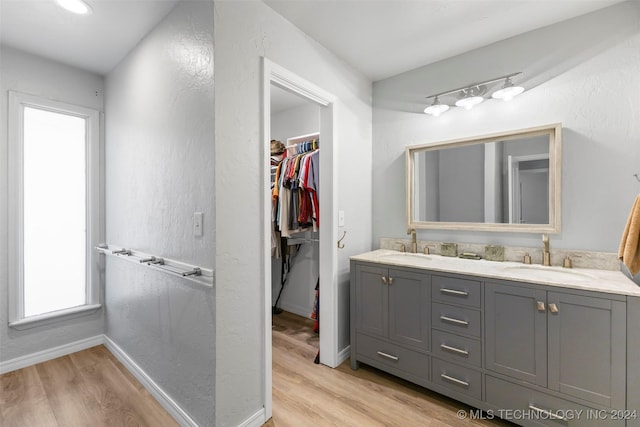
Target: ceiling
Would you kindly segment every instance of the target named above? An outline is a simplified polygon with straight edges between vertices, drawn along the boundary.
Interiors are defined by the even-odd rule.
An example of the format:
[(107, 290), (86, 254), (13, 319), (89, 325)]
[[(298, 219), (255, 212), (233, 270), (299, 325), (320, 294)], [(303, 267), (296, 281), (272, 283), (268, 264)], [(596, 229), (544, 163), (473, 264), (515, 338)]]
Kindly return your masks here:
[[(531, 30), (621, 2), (623, 0), (263, 0), (266, 4), (372, 80), (376, 81)], [(75, 16), (61, 9), (51, 0), (0, 0), (0, 42), (10, 46), (101, 74), (106, 74), (174, 7), (178, 0), (86, 0), (93, 7), (93, 14), (86, 16)]]
[(624, 0), (262, 0), (268, 5), (303, 31), (367, 76), (373, 82), (475, 49), (501, 40), (615, 4)]
[(94, 12), (86, 16), (74, 15), (62, 9), (52, 0), (0, 0), (0, 42), (12, 47), (103, 75), (115, 67), (138, 42), (174, 7), (178, 0), (87, 0)]

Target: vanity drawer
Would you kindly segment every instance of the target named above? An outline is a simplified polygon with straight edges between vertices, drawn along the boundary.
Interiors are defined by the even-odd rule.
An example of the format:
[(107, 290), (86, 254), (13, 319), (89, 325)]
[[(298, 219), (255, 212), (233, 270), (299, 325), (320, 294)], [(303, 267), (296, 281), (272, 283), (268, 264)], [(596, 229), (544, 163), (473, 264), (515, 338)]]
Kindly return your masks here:
[(480, 281), (433, 275), (432, 280), (432, 299), (455, 304), (459, 304), (474, 307), (480, 307)]
[(432, 353), (437, 356), (449, 360), (468, 364), (479, 367), (481, 366), (481, 344), (479, 340), (461, 336), (446, 332), (434, 330), (432, 332)]
[[(552, 426), (556, 427), (563, 426), (595, 427), (606, 426), (624, 426), (625, 410), (598, 410), (556, 397), (496, 378), (487, 375), (485, 379), (486, 387), (486, 401), (491, 405), (500, 409), (494, 412), (495, 416), (504, 418), (517, 423), (527, 420), (526, 425)], [(520, 419), (513, 419), (516, 415)]]
[(470, 368), (460, 366), (434, 358), (432, 358), (432, 382), (464, 394), (479, 400), (481, 399), (482, 384), (482, 374)]
[(480, 311), (468, 308), (452, 306), (434, 302), (432, 305), (432, 327), (456, 333), (463, 333), (476, 337), (480, 337), (481, 326), (480, 323)]
[(362, 334), (356, 334), (356, 345), (358, 358), (364, 362), (375, 366), (382, 365), (386, 367), (391, 367), (426, 381), (428, 378), (428, 356), (425, 354), (406, 349), (397, 345), (388, 343), (384, 341)]

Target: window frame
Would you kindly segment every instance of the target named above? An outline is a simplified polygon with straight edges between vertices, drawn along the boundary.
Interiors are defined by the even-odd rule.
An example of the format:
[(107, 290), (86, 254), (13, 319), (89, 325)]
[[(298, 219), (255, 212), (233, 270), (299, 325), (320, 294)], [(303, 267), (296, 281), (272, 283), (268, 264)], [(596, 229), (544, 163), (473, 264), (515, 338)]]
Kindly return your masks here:
[[(13, 91), (9, 91), (8, 120), (8, 154), (9, 214), (8, 218), (9, 262), (8, 267), (9, 279), (8, 300), (9, 326), (16, 329), (25, 329), (94, 313), (101, 308), (100, 297), (99, 257), (94, 249), (99, 243), (101, 226), (100, 219), (100, 112), (93, 109)], [(86, 176), (86, 258), (85, 281), (86, 299), (83, 305), (27, 317), (24, 316), (24, 173), (24, 107), (33, 108), (82, 118), (86, 120), (86, 147), (85, 154)], [(65, 256), (56, 252), (55, 245), (51, 249), (51, 256)]]

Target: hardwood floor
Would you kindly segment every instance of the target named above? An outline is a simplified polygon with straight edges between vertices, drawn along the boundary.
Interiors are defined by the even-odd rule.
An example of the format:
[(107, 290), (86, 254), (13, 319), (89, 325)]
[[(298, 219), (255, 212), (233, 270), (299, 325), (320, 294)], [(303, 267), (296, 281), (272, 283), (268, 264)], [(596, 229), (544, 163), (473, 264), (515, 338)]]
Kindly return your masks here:
[[(318, 347), (318, 335), (312, 332), (313, 321), (286, 312), (273, 317), (273, 418), (264, 425), (271, 427), (328, 427), (367, 427), (371, 426), (412, 427), (513, 426), (503, 421), (458, 419), (456, 411), (463, 410), (468, 414), (469, 408), (465, 405), (365, 365), (356, 371), (351, 371), (348, 360), (336, 369), (313, 363)], [(169, 427), (178, 426), (175, 421), (111, 353), (103, 345), (5, 374), (0, 376), (0, 427), (106, 427), (129, 426)]]
[(502, 426), (513, 426), (513, 424), (499, 420), (480, 420), (458, 419), (457, 412), (463, 409), (468, 415), (470, 407), (405, 381), (363, 364), (357, 371), (351, 370), (348, 360), (336, 369), (313, 363), (318, 347), (318, 337), (312, 330), (313, 321), (285, 312), (273, 317), (272, 335), (273, 339), (273, 418), (264, 425), (270, 427), (336, 426), (343, 427), (393, 426), (404, 427), (419, 426), (423, 427)]
[(103, 345), (5, 374), (0, 376), (0, 427), (99, 427), (134, 426), (167, 427), (178, 425), (173, 419), (129, 372)]

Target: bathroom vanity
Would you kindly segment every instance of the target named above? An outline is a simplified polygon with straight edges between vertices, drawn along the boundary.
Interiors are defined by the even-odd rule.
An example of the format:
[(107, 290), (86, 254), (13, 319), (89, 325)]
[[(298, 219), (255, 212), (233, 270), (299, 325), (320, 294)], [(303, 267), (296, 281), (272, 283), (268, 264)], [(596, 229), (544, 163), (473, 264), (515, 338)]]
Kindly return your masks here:
[(351, 367), (357, 370), (360, 361), (485, 411), (483, 417), (505, 418), (519, 425), (580, 426), (640, 426), (640, 362), (640, 288), (618, 271), (547, 267), (509, 262), (496, 262), (407, 253), (381, 249), (351, 258)]

